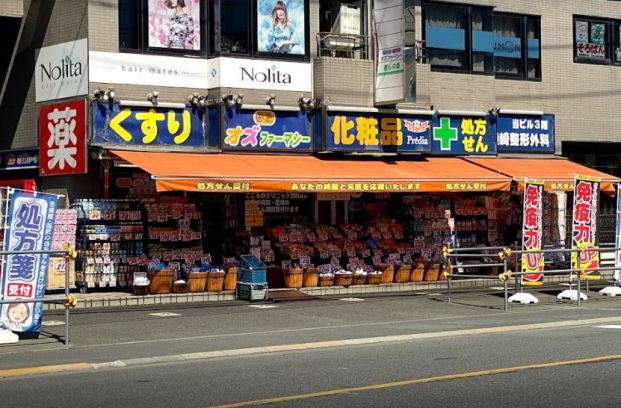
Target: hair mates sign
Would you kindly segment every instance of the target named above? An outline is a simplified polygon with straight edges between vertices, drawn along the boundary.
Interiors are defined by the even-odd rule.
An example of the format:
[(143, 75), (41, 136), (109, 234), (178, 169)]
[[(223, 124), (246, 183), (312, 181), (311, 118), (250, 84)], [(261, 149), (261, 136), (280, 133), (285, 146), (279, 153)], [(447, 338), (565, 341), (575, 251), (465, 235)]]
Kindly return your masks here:
[(80, 100), (42, 106), (39, 112), (39, 158), (41, 175), (52, 175), (85, 174), (87, 170), (85, 121), (86, 109), (84, 100)]
[(35, 84), (36, 102), (60, 99), (88, 94), (88, 66), (87, 62), (88, 52), (87, 39), (82, 39), (42, 48), (38, 50), (35, 68)]

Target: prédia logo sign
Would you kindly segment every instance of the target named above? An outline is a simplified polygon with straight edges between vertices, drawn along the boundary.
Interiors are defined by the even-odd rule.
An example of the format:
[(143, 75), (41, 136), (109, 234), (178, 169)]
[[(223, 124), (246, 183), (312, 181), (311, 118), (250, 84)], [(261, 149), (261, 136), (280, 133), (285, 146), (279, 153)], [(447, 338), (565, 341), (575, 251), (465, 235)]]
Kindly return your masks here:
[(87, 64), (86, 64), (88, 52), (87, 39), (64, 43), (40, 49), (37, 57), (35, 83), (36, 97), (36, 101), (39, 102), (70, 97), (86, 94), (88, 87)]

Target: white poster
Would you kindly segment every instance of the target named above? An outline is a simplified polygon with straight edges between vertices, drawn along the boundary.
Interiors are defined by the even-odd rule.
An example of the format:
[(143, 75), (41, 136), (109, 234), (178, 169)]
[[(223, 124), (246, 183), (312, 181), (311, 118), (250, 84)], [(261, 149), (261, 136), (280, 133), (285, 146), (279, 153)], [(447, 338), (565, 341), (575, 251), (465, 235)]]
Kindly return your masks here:
[(81, 39), (38, 49), (36, 57), (35, 72), (35, 92), (36, 102), (61, 99), (88, 94), (88, 66), (87, 62), (88, 52), (87, 39)]
[(100, 52), (90, 51), (89, 57), (90, 82), (158, 86), (209, 89), (211, 77), (217, 75), (217, 71), (213, 71), (209, 64), (212, 60), (193, 58), (120, 53)]
[(399, 103), (404, 100), (404, 80), (405, 76), (404, 57), (404, 29), (403, 0), (375, 0), (374, 7), (375, 28), (377, 35), (377, 51), (375, 86), (375, 105)]

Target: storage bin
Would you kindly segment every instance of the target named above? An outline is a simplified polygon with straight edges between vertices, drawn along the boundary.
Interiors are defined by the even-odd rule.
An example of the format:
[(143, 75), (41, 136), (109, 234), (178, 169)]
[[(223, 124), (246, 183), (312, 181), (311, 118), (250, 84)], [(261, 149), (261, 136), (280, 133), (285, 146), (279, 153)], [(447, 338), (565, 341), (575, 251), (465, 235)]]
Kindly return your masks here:
[(318, 280), (318, 286), (321, 287), (328, 287), (333, 285), (333, 283), (334, 277), (331, 275), (319, 275)]
[(402, 283), (409, 282), (410, 278), (411, 270), (411, 265), (407, 264), (403, 264), (401, 265), (397, 265), (396, 270), (394, 276), (394, 282), (397, 283)]
[(351, 285), (352, 284), (353, 274), (351, 273), (335, 273), (334, 276), (334, 280), (333, 285), (336, 286), (342, 286), (347, 287)]
[(376, 265), (373, 267), (377, 270), (382, 272), (381, 279), (381, 283), (392, 283), (394, 278), (394, 266), (390, 264), (382, 264), (380, 265)]
[(188, 292), (192, 293), (199, 292), (203, 292), (205, 289), (207, 276), (207, 272), (189, 272), (187, 279), (187, 288)]
[(425, 274), (424, 280), (427, 281), (437, 281), (440, 270), (440, 264), (435, 263), (437, 264), (432, 264), (427, 270)]
[(318, 268), (307, 268), (303, 273), (303, 287), (317, 287), (318, 285), (319, 276), (319, 272)]
[(230, 266), (226, 271), (224, 279), (224, 285), (223, 290), (228, 291), (236, 290), (237, 276), (237, 275), (239, 271), (239, 267), (234, 266)]
[(158, 271), (151, 271), (146, 274), (150, 282), (149, 285), (149, 292), (152, 294), (169, 294), (172, 286), (173, 280), (173, 270), (167, 269), (163, 269)]
[(425, 264), (423, 263), (417, 263), (412, 269), (410, 276), (410, 281), (413, 282), (418, 282), (423, 281), (425, 272)]
[(376, 285), (381, 283), (382, 281), (382, 274), (380, 273), (368, 273), (367, 276), (367, 284), (372, 285)]
[(206, 291), (211, 292), (219, 292), (223, 290), (225, 272), (223, 271), (221, 272), (211, 271), (207, 273), (206, 286)]
[(188, 287), (187, 283), (183, 282), (173, 282), (172, 289), (172, 293), (177, 294), (183, 294), (188, 292)]
[(284, 273), (284, 277), (285, 287), (290, 288), (302, 288), (302, 283), (303, 272), (301, 268), (292, 268), (283, 271)]
[(352, 278), (352, 285), (363, 285), (367, 283), (367, 275), (365, 274), (354, 274)]
[(149, 294), (149, 285), (135, 285), (131, 288), (133, 288), (133, 294), (139, 296), (143, 296)]

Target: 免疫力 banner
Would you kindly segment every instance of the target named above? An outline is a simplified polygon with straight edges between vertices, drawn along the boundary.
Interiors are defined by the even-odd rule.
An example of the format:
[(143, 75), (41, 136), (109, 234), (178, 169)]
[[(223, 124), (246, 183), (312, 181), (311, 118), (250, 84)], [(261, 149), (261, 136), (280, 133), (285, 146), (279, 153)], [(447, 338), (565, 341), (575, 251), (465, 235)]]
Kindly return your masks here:
[(49, 254), (32, 254), (27, 252), (40, 251), (48, 251), (51, 247), (57, 204), (57, 196), (38, 193), (17, 192), (9, 190), (9, 208), (4, 239), (4, 252), (26, 252), (22, 254), (4, 255), (2, 265), (2, 292), (4, 300), (19, 300), (24, 302), (3, 304), (0, 310), (0, 325), (14, 331), (31, 333), (40, 331), (43, 306), (41, 302), (34, 303), (27, 300), (44, 298), (49, 260)]
[(522, 272), (528, 273), (522, 276), (522, 285), (540, 285), (543, 283), (544, 255), (541, 251), (543, 245), (542, 241), (543, 223), (542, 221), (544, 181), (526, 180), (524, 190), (523, 219), (522, 242), (522, 250), (527, 252), (522, 254)]
[[(616, 222), (616, 231), (615, 248), (621, 248), (621, 193), (620, 195), (621, 184), (617, 184), (617, 199)], [(613, 278), (617, 284), (621, 284), (621, 250), (616, 250), (615, 259), (615, 267), (619, 269), (614, 270)]]
[(582, 176), (577, 176), (575, 180), (573, 212), (572, 243), (572, 249), (579, 249), (581, 252), (572, 252), (572, 269), (580, 269), (583, 278), (596, 280), (601, 277), (599, 270), (598, 271), (600, 257), (596, 247), (596, 237), (599, 195), (599, 188), (600, 180), (597, 178)]

